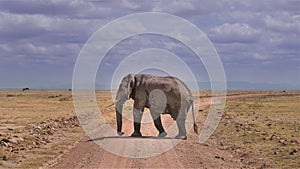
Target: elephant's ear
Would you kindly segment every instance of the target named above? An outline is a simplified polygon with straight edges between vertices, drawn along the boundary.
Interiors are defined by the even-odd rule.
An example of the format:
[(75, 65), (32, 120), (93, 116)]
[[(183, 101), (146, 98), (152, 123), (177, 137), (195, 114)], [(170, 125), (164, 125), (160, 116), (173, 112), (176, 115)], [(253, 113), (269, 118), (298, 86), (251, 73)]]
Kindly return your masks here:
[(134, 87), (135, 81), (134, 75), (132, 74), (127, 75), (128, 77), (128, 90), (127, 95), (128, 93), (127, 97), (129, 100), (132, 93)]

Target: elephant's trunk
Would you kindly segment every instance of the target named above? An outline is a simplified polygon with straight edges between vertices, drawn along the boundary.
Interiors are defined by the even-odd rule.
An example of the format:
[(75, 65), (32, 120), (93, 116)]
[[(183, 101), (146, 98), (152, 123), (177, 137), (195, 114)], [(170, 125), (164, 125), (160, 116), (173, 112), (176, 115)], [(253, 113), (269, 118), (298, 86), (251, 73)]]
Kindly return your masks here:
[(130, 97), (132, 90), (132, 85), (134, 82), (134, 76), (131, 74), (129, 74), (123, 78), (120, 84), (116, 95), (115, 102), (116, 113), (117, 129), (117, 134), (119, 135), (123, 135), (122, 128), (122, 113), (123, 105)]
[(116, 116), (117, 128), (117, 132), (120, 136), (120, 134), (122, 131), (122, 115), (123, 103), (121, 102), (116, 102)]
[(115, 103), (116, 115), (117, 129), (117, 133), (119, 136), (123, 135), (122, 128), (122, 117), (123, 105), (125, 102), (127, 100), (123, 98), (126, 98), (122, 91), (124, 90), (120, 89), (119, 88), (116, 98)]

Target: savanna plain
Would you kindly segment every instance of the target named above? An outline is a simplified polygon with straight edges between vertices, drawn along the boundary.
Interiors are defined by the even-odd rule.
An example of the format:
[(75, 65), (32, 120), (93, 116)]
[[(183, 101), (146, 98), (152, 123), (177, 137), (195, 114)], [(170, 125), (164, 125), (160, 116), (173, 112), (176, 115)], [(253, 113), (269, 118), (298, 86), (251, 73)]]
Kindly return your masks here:
[[(173, 168), (173, 164), (178, 167), (199, 168), (294, 168), (300, 168), (300, 91), (227, 91), (227, 98), (222, 118), (216, 130), (209, 140), (202, 144), (198, 142), (198, 136), (191, 131), (188, 135), (188, 139), (181, 142), (171, 150), (156, 157), (130, 159), (111, 154), (102, 149), (90, 141), (80, 126), (73, 106), (72, 91), (66, 90), (0, 90), (0, 168), (117, 168), (121, 167), (148, 168)], [(97, 102), (100, 109), (107, 122), (115, 129), (115, 114), (112, 97), (110, 91), (96, 91)], [(200, 99), (200, 106), (196, 107), (197, 117), (196, 121), (201, 131), (211, 105), (210, 100), (212, 96), (210, 91), (201, 91), (194, 95), (194, 99)], [(124, 113), (132, 113), (130, 109), (132, 102), (128, 102), (129, 107), (124, 107)], [(106, 156), (117, 159), (121, 163), (111, 160), (100, 160)]]

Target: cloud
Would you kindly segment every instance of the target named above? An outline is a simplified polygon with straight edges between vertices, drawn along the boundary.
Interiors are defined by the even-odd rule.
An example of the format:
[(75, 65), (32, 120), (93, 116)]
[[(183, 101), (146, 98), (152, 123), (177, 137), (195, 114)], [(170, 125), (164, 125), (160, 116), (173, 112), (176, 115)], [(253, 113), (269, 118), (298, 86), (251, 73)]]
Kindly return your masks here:
[(187, 1), (183, 0), (171, 0), (165, 1), (161, 0), (156, 2), (152, 9), (152, 11), (169, 13), (185, 17), (189, 17), (187, 18), (190, 19), (195, 16), (199, 19), (199, 17), (205, 16), (206, 17), (210, 15), (224, 11), (230, 10), (230, 7), (232, 3), (231, 1), (223, 1), (225, 0), (219, 1), (205, 1), (191, 0)]
[(269, 16), (265, 17), (264, 22), (265, 25), (267, 29), (269, 29), (273, 31), (285, 33), (291, 33), (300, 34), (300, 18), (297, 16), (299, 15), (293, 15), (296, 17), (287, 16), (280, 20), (277, 19), (273, 17)]
[(39, 15), (33, 15), (35, 16), (27, 15), (20, 15), (3, 12), (0, 12), (0, 24), (2, 25), (0, 28), (0, 33), (1, 37), (2, 37), (0, 41), (6, 41), (10, 39), (20, 39), (28, 37), (32, 38), (38, 36), (38, 35), (47, 31), (47, 25), (49, 25), (49, 19), (46, 17)]
[(18, 14), (41, 15), (39, 14), (50, 16), (70, 18), (101, 18), (106, 17), (111, 13), (111, 8), (107, 7), (103, 7), (98, 4), (87, 1), (80, 0), (74, 1), (58, 1), (54, 0), (46, 1), (37, 1), (33, 0), (21, 1), (14, 1), (4, 0), (0, 2), (0, 10), (6, 11), (12, 13)]
[(136, 10), (140, 8), (140, 5), (136, 4), (138, 3), (131, 2), (127, 0), (122, 0), (122, 4), (124, 8), (132, 10)]
[[(92, 33), (98, 29), (105, 21), (90, 19), (71, 19), (61, 18), (39, 14), (20, 14), (0, 11), (0, 59), (7, 58), (2, 61), (8, 62), (7, 56), (12, 62), (9, 63), (17, 62), (29, 65), (39, 63), (61, 65), (65, 65), (66, 61), (73, 64), (82, 46)], [(65, 62), (61, 62), (58, 60), (64, 60)]]
[(228, 23), (226, 23), (215, 27), (210, 30), (210, 38), (214, 41), (212, 42), (221, 43), (253, 43), (259, 40), (260, 31), (256, 29), (255, 29), (249, 25), (244, 23), (236, 23), (232, 24)]
[(161, 1), (158, 4), (158, 5), (153, 8), (153, 11), (158, 12), (164, 12), (177, 13), (188, 11), (192, 11), (196, 9), (195, 8), (192, 1), (178, 1), (174, 0), (176, 1), (167, 1), (169, 2)]
[(253, 57), (260, 60), (266, 60), (270, 58), (266, 55), (264, 55), (259, 53), (255, 53), (254, 52)]
[(299, 11), (300, 2), (297, 0), (288, 0), (290, 1), (282, 0), (266, 0), (259, 3), (249, 0), (245, 0), (247, 1), (244, 1), (247, 6), (247, 7), (251, 7), (251, 5), (253, 9), (260, 10), (265, 10), (280, 11), (284, 11), (295, 12)]
[(169, 49), (167, 50), (172, 50), (178, 48), (179, 46), (179, 44), (175, 42), (165, 42), (164, 44), (164, 48)]
[[(31, 39), (38, 38), (42, 38), (44, 42), (50, 40), (51, 42), (51, 38), (47, 38), (48, 34), (49, 35), (54, 38), (59, 39), (63, 36), (63, 41), (69, 40), (69, 38), (74, 39), (74, 36), (81, 37), (82, 42), (87, 39), (90, 34), (96, 30), (95, 28), (98, 28), (101, 22), (97, 22), (93, 20), (88, 20), (82, 19), (78, 20), (58, 18), (35, 14), (36, 15), (32, 15), (24, 14), (25, 15), (4, 12), (0, 12), (0, 24), (4, 26), (0, 26), (0, 33), (1, 37), (0, 41), (16, 40), (18, 41), (29, 38)], [(85, 25), (89, 25), (88, 27)]]
[[(165, 1), (161, 0), (149, 1), (133, 1), (129, 0), (111, 1), (92, 1), (79, 0), (73, 1), (61, 0), (37, 1), (31, 0), (21, 1), (1, 0), (0, 8), (0, 72), (14, 72), (12, 78), (21, 79), (16, 72), (25, 73), (24, 68), (32, 69), (35, 73), (33, 78), (40, 79), (45, 76), (38, 75), (40, 70), (47, 71), (50, 76), (52, 68), (59, 72), (69, 72), (69, 76), (81, 48), (92, 34), (107, 23), (119, 17), (137, 12), (155, 11), (174, 14), (188, 20), (201, 29), (211, 39), (219, 54), (225, 67), (232, 73), (227, 76), (236, 80), (240, 77), (245, 77), (240, 72), (247, 73), (260, 76), (248, 78), (252, 80), (281, 81), (269, 75), (276, 73), (283, 75), (287, 81), (300, 84), (300, 80), (294, 77), (299, 75), (300, 37), (300, 0), (268, 0), (259, 2), (251, 0), (240, 1), (236, 0), (202, 1), (193, 0), (187, 1), (175, 0)], [(111, 69), (119, 63), (121, 56), (128, 55), (137, 50), (149, 47), (154, 47), (167, 49), (180, 56), (191, 65), (195, 64), (194, 58), (188, 59), (192, 54), (183, 45), (165, 37), (153, 36), (134, 37), (119, 44), (111, 54), (111, 58), (107, 64)], [(144, 30), (143, 25), (132, 22), (126, 22), (119, 25), (117, 29), (108, 33), (106, 40), (123, 31), (130, 33), (139, 30)], [(170, 22), (167, 30), (178, 36), (191, 37), (184, 31), (172, 32), (173, 27), (179, 28), (185, 25)], [(257, 69), (264, 70), (265, 74), (258, 73)], [(61, 77), (58, 79), (70, 79), (70, 77)], [(56, 73), (53, 77), (63, 75)], [(192, 68), (198, 69), (199, 64)], [(5, 78), (4, 73), (0, 78)], [(159, 21), (166, 23), (170, 21)]]

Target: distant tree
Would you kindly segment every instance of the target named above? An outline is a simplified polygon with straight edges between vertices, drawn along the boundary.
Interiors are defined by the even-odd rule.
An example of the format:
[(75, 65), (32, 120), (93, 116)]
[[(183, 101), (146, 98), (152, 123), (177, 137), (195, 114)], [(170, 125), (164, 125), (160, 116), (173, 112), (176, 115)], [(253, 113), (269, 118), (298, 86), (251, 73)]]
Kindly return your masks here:
[(29, 88), (27, 87), (25, 88), (23, 88), (22, 91), (29, 90)]

